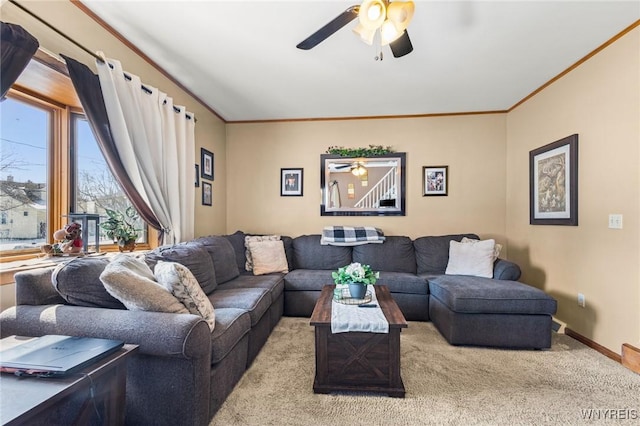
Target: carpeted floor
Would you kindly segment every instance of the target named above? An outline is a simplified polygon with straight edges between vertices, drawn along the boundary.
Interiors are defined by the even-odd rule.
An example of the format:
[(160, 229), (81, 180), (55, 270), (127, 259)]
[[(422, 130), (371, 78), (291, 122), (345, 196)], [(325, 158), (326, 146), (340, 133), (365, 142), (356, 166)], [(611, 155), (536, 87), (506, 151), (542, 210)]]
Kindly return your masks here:
[(315, 372), (314, 331), (307, 318), (285, 318), (281, 320), (257, 358), (213, 419), (210, 425), (443, 425), (525, 425), (640, 424), (640, 376), (571, 338), (561, 334), (554, 334), (552, 349), (544, 351), (506, 350), (450, 346), (436, 330), (432, 323), (411, 322), (401, 335), (401, 369), (407, 397), (401, 399), (375, 395), (340, 394), (322, 395), (313, 393), (312, 386)]

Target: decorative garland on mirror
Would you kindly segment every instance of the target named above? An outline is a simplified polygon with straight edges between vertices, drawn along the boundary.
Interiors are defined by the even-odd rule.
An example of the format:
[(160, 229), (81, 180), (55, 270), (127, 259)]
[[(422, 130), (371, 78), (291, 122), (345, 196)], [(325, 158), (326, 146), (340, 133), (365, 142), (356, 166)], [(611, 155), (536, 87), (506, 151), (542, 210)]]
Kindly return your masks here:
[(390, 145), (386, 147), (380, 145), (370, 145), (366, 148), (347, 148), (339, 146), (330, 146), (325, 153), (330, 154), (338, 155), (344, 157), (368, 157), (388, 154), (394, 152)]

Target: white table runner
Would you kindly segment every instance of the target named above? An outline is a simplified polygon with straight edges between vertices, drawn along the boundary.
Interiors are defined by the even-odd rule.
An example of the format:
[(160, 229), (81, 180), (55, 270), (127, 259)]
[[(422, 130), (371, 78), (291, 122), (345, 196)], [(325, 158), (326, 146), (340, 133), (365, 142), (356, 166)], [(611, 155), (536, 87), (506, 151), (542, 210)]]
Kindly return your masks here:
[(384, 315), (377, 301), (375, 290), (372, 285), (368, 285), (367, 289), (372, 295), (372, 299), (369, 303), (378, 305), (374, 308), (364, 308), (357, 305), (348, 305), (336, 302), (335, 299), (332, 303), (332, 312), (331, 325), (332, 333), (357, 332), (389, 333), (389, 324)]

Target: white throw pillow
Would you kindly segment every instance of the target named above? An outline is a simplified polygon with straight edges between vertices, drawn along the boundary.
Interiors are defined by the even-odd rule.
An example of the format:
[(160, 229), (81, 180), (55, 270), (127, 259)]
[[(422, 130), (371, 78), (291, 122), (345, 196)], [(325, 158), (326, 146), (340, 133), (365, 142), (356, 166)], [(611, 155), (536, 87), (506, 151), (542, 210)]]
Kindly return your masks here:
[(183, 265), (178, 263), (159, 261), (156, 265), (154, 271), (155, 277), (159, 284), (169, 291), (188, 309), (190, 313), (201, 316), (208, 324), (211, 331), (213, 331), (215, 326), (215, 315), (214, 308), (191, 271)]
[(175, 313), (189, 313), (186, 307), (168, 291), (156, 282), (153, 273), (147, 264), (142, 260), (126, 254), (119, 254), (108, 264), (100, 275), (100, 279), (108, 293), (120, 301), (128, 310), (136, 310)]
[[(494, 261), (498, 259), (502, 248), (502, 245), (498, 243), (495, 243), (494, 256)], [(463, 237), (461, 240), (462, 243), (477, 243), (481, 241), (482, 240), (472, 239), (467, 237)]]
[(246, 271), (253, 271), (253, 254), (250, 248), (250, 242), (274, 241), (278, 241), (282, 238), (278, 235), (262, 235), (260, 236), (245, 236), (245, 249), (246, 247), (245, 255), (246, 259), (245, 266)]
[(445, 274), (450, 275), (466, 275), (490, 278), (493, 278), (493, 268), (495, 248), (495, 240), (489, 239), (490, 240), (479, 241), (473, 244), (454, 241), (450, 241), (449, 259)]
[(284, 245), (282, 241), (251, 241), (247, 244), (252, 254), (253, 260), (253, 267), (252, 267), (254, 275), (260, 275), (277, 272), (288, 273), (288, 265), (284, 249)]

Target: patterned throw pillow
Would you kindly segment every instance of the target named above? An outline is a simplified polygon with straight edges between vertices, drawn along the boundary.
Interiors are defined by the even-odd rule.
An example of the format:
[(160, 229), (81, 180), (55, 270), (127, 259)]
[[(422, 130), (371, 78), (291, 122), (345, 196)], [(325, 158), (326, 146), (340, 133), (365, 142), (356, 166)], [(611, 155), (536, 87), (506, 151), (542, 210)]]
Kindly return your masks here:
[(246, 251), (245, 255), (246, 259), (245, 266), (246, 271), (253, 271), (253, 260), (252, 253), (249, 246), (249, 242), (273, 241), (278, 241), (282, 238), (278, 235), (265, 235), (261, 236), (245, 236), (245, 245)]
[(187, 308), (190, 313), (201, 316), (207, 323), (212, 332), (215, 326), (215, 315), (214, 308), (194, 276), (188, 268), (178, 263), (160, 261), (155, 265), (154, 274), (157, 282), (169, 291)]
[[(494, 249), (493, 260), (497, 260), (500, 254), (502, 247), (502, 245), (498, 243), (495, 243)], [(470, 239), (472, 238), (463, 237), (460, 242), (463, 243), (477, 243), (481, 241), (482, 240)]]
[(114, 297), (122, 302), (127, 309), (134, 310), (174, 313), (189, 313), (185, 306), (163, 287), (156, 282), (152, 271), (144, 261), (133, 256), (125, 254), (119, 254), (106, 266), (100, 277), (105, 289)]

